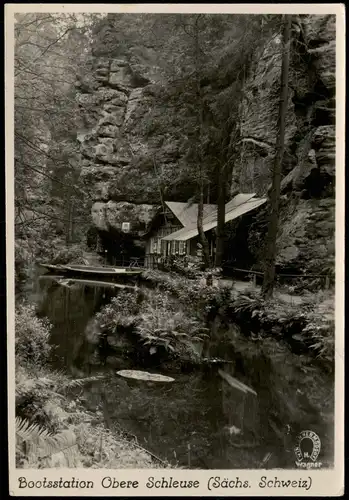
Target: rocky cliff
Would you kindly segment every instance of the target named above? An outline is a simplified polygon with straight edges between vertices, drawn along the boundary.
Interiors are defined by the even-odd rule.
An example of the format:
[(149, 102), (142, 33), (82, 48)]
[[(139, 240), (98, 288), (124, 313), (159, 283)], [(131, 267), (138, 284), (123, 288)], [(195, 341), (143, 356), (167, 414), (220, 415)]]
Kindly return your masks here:
[(176, 142), (163, 126), (157, 127), (157, 121), (166, 110), (154, 107), (153, 93), (158, 84), (147, 75), (147, 68), (141, 67), (143, 77), (139, 72), (139, 67), (135, 68), (125, 60), (92, 57), (90, 61), (90, 73), (77, 81), (77, 97), (80, 111), (78, 136), (81, 158), (81, 175), (86, 185), (90, 187), (93, 199), (92, 216), (96, 228), (106, 230), (109, 226), (118, 229), (126, 206), (128, 216), (137, 228), (141, 228), (148, 223), (149, 217), (161, 202), (160, 187), (167, 198), (182, 198), (187, 200), (192, 192), (188, 186), (176, 184), (174, 174), (177, 170), (177, 162), (180, 155), (179, 138)]
[[(94, 200), (92, 211), (94, 226), (105, 231), (109, 227), (119, 228), (125, 216), (131, 217), (140, 231), (151, 215), (154, 205), (160, 204), (160, 187), (167, 197), (184, 201), (192, 195), (190, 184), (176, 181), (182, 150), (182, 139), (166, 127), (166, 109), (157, 106), (156, 97), (164, 84), (153, 64), (136, 65), (126, 59), (96, 56), (91, 58), (89, 74), (79, 79), (77, 87), (80, 116), (78, 136), (81, 154), (82, 176), (92, 192)], [(283, 166), (281, 223), (278, 241), (278, 264), (285, 269), (317, 272), (333, 265), (334, 247), (335, 111), (335, 16), (300, 16), (294, 19), (291, 52), (290, 87), (287, 118), (286, 149)], [(232, 191), (266, 193), (270, 184), (270, 172), (275, 150), (281, 67), (281, 36), (276, 33), (261, 44), (254, 54), (251, 66), (245, 80), (239, 114), (240, 144), (238, 159), (232, 167)], [(266, 211), (262, 210), (258, 216), (260, 224), (250, 231), (250, 246), (255, 255), (257, 266), (261, 258), (258, 252), (265, 230)], [(206, 92), (215, 86), (206, 83)], [(232, 82), (227, 80), (224, 86), (228, 89)]]
[[(335, 16), (302, 16), (297, 19), (293, 27), (286, 135), (285, 139), (286, 149), (283, 166), (281, 219), (278, 243), (278, 265), (288, 271), (322, 273), (334, 267), (334, 254), (335, 205), (334, 196), (335, 170)], [(277, 35), (265, 45), (256, 56), (255, 63), (250, 75), (245, 84), (245, 97), (241, 107), (241, 130), (242, 144), (240, 161), (233, 173), (233, 188), (254, 191), (261, 194), (266, 192), (269, 185), (276, 137), (281, 65), (280, 40)], [(251, 247), (257, 248), (265, 229), (258, 232), (250, 232)], [(265, 209), (259, 217), (262, 222), (266, 215)]]

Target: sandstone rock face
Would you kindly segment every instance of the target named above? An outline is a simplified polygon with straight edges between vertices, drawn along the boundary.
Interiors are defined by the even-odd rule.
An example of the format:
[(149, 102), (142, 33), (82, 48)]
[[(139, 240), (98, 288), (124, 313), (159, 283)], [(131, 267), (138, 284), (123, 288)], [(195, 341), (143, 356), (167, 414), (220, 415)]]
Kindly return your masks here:
[(333, 266), (334, 246), (334, 230), (335, 206), (334, 200), (330, 199), (326, 200), (301, 200), (296, 204), (294, 214), (290, 217), (290, 206), (285, 205), (281, 215), (282, 225), (282, 231), (278, 240), (278, 256), (277, 261), (278, 265), (296, 269), (315, 272), (321, 274)]
[[(142, 190), (142, 179), (138, 171), (133, 173), (133, 164), (136, 157), (148, 151), (149, 145), (133, 132), (135, 125), (147, 110), (147, 101), (143, 94), (143, 88), (152, 82), (140, 75), (138, 69), (134, 70), (126, 60), (100, 58), (91, 58), (89, 74), (77, 82), (77, 99), (80, 111), (80, 121), (77, 136), (80, 147), (81, 176), (89, 187), (94, 199), (91, 213), (93, 225), (101, 231), (107, 231), (111, 228), (121, 230), (122, 222), (131, 222), (132, 232), (139, 235), (145, 228), (154, 209), (152, 205), (143, 203), (148, 201), (146, 190)], [(148, 193), (151, 202), (154, 197), (158, 201), (158, 186)], [(124, 199), (142, 203), (138, 205), (119, 201)]]
[[(283, 200), (280, 218), (280, 234), (278, 240), (278, 264), (288, 269), (322, 272), (322, 268), (334, 266), (334, 228), (335, 224), (334, 207), (335, 145), (335, 16), (321, 16), (301, 16), (295, 20), (292, 36), (289, 95), (286, 123), (285, 150), (282, 185)], [(245, 85), (245, 99), (241, 107), (241, 132), (242, 142), (240, 164), (233, 172), (232, 190), (236, 189), (265, 194), (271, 181), (270, 171), (272, 167), (276, 141), (280, 85), (281, 61), (280, 40), (276, 37), (268, 42), (256, 56), (252, 72)], [(261, 234), (250, 235), (251, 241), (260, 239)], [(267, 212), (264, 208), (260, 215), (260, 220), (265, 219)]]
[(106, 202), (95, 202), (92, 207), (91, 211), (93, 224), (99, 231), (109, 231), (111, 228), (117, 231), (122, 231), (122, 225), (125, 221), (130, 223), (130, 230), (131, 234), (138, 236), (143, 233), (154, 215), (157, 208), (156, 206), (143, 204), (137, 205), (126, 202), (119, 202), (110, 201)]
[(336, 35), (336, 21), (335, 16), (327, 15), (319, 15), (310, 17), (304, 16), (303, 20), (304, 32), (304, 39), (309, 53), (313, 58), (315, 68), (318, 75), (325, 87), (334, 91), (336, 82), (335, 79), (336, 70), (335, 57)]
[[(137, 66), (119, 58), (92, 57), (89, 74), (77, 82), (77, 99), (80, 107), (78, 136), (81, 160), (81, 175), (93, 196), (92, 218), (94, 226), (103, 232), (111, 228), (120, 231), (122, 222), (131, 222), (136, 234), (140, 234), (146, 225), (147, 213), (151, 214), (155, 205), (159, 204), (159, 183), (171, 184), (171, 174), (177, 181), (178, 166), (183, 154), (183, 134), (175, 134), (167, 129), (163, 109), (155, 107), (152, 92), (162, 84), (152, 63)], [(283, 165), (282, 193), (283, 198), (278, 246), (278, 263), (285, 268), (312, 270), (320, 269), (322, 264), (333, 263), (334, 250), (334, 204), (335, 148), (335, 15), (294, 17), (292, 37), (284, 160)], [(250, 192), (265, 195), (270, 184), (277, 134), (277, 123), (280, 89), (281, 57), (282, 42), (279, 36), (273, 36), (256, 52), (243, 89), (244, 98), (240, 107), (240, 158), (233, 165), (231, 191)], [(191, 191), (188, 197), (181, 186), (170, 191), (172, 198), (184, 201), (193, 195)], [(250, 239), (258, 248), (265, 226), (260, 229), (252, 229)], [(260, 210), (260, 222), (266, 218), (266, 208)], [(206, 92), (215, 92), (208, 84)], [(322, 254), (320, 261), (316, 256)]]
[[(78, 140), (80, 144), (82, 171), (82, 177), (89, 183), (103, 183), (103, 188), (92, 191), (96, 201), (110, 199), (109, 186), (118, 184), (130, 165), (134, 154), (129, 136), (124, 132), (126, 115), (128, 121), (142, 93), (142, 88), (150, 82), (146, 79), (137, 75), (126, 61), (116, 59), (92, 58), (90, 64), (90, 74), (79, 81), (77, 87), (77, 99), (80, 110), (80, 120), (78, 134)], [(136, 88), (139, 92), (133, 93)]]

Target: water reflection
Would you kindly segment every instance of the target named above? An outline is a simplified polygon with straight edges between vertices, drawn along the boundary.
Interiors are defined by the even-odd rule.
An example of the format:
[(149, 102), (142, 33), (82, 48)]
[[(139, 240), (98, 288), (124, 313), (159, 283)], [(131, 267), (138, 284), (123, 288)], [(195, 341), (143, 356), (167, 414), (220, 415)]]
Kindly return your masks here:
[[(102, 407), (106, 424), (112, 429), (119, 430), (137, 438), (139, 444), (161, 458), (184, 467), (217, 469), (232, 468), (256, 468), (263, 458), (262, 451), (256, 444), (259, 422), (257, 402), (254, 396), (247, 396), (239, 391), (227, 387), (215, 368), (200, 369), (188, 374), (178, 373), (165, 373), (175, 378), (175, 382), (164, 384), (127, 381), (116, 375), (117, 368), (99, 364), (92, 369), (105, 373), (107, 380), (96, 383), (85, 389), (84, 395), (88, 408), (93, 411)], [(81, 375), (92, 372), (88, 361), (91, 351), (96, 348), (87, 341), (86, 330), (94, 315), (117, 291), (101, 287), (83, 286), (79, 284), (59, 284), (59, 278), (46, 276), (39, 280), (39, 307), (41, 314), (46, 315), (53, 325), (51, 343), (56, 346), (53, 364), (55, 368), (64, 368), (76, 376), (78, 368)], [(129, 367), (137, 368), (133, 359), (125, 359)]]
[(85, 336), (85, 330), (89, 321), (100, 308), (111, 299), (115, 292), (107, 288), (84, 286), (78, 284), (64, 285), (59, 284), (59, 277), (44, 276), (39, 281), (40, 294), (39, 309), (40, 314), (47, 316), (50, 320), (53, 326), (51, 333), (50, 341), (55, 347), (53, 360), (55, 367), (64, 368), (71, 372), (74, 368), (82, 368), (84, 360), (84, 350), (88, 349), (87, 340)]

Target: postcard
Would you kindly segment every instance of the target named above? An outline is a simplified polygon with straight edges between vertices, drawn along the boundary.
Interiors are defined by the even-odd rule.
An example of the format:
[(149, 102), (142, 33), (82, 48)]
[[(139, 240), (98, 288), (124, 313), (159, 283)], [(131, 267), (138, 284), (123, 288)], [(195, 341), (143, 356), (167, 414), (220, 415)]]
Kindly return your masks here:
[(9, 479), (11, 496), (201, 496), (341, 496), (344, 491), (344, 207), (345, 11), (341, 4), (9, 4), (5, 6), (6, 48), (6, 192)]

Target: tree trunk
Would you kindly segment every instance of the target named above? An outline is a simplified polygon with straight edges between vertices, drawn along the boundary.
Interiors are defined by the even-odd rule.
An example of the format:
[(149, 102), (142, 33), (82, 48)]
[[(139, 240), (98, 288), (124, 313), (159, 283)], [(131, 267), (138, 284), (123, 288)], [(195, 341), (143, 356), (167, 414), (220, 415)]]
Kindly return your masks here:
[(70, 200), (66, 200), (67, 206), (67, 215), (66, 228), (65, 233), (66, 231), (66, 244), (69, 245), (70, 243), (70, 232), (71, 222), (70, 224), (71, 216), (71, 207)]
[(270, 216), (266, 244), (265, 265), (264, 278), (262, 288), (262, 297), (267, 298), (272, 296), (274, 287), (275, 277), (276, 245), (279, 217), (280, 191), (282, 163), (284, 152), (285, 127), (288, 102), (288, 79), (290, 51), (291, 25), (292, 19), (290, 15), (284, 16), (283, 37), (283, 50), (281, 76), (281, 85), (278, 124), (278, 132), (275, 156), (272, 175), (272, 187), (269, 195), (270, 209)]
[(74, 240), (74, 210), (75, 208), (74, 203), (74, 199), (72, 199), (71, 202), (70, 215), (71, 213), (70, 220), (70, 242), (72, 243)]
[(203, 256), (204, 260), (205, 268), (211, 268), (211, 262), (209, 248), (209, 244), (204, 232), (203, 227), (203, 217), (204, 195), (204, 185), (203, 180), (201, 175), (200, 190), (198, 208), (197, 228), (198, 230), (200, 242), (203, 248)]
[(219, 188), (217, 204), (217, 219), (216, 242), (215, 267), (221, 267), (223, 258), (224, 246), (224, 240), (225, 218), (225, 209), (226, 187), (226, 169), (224, 165), (220, 170), (218, 184), (219, 182)]
[(197, 138), (195, 147), (196, 151), (196, 158), (198, 163), (199, 183), (198, 181), (199, 189), (199, 198), (198, 209), (197, 226), (200, 242), (203, 248), (203, 253), (205, 268), (211, 268), (211, 263), (209, 245), (203, 229), (204, 185), (204, 180), (203, 161), (201, 149), (202, 145), (203, 127), (203, 104), (201, 92), (200, 79), (199, 56), (200, 58), (199, 41), (199, 25), (198, 25), (201, 14), (199, 14), (196, 19), (194, 27), (195, 31), (195, 69), (197, 112)]
[(68, 246), (71, 242), (72, 244), (73, 234), (73, 221), (74, 213), (73, 215), (74, 210), (73, 201), (71, 194), (68, 200), (67, 199), (68, 211), (67, 217), (66, 236), (66, 242)]

